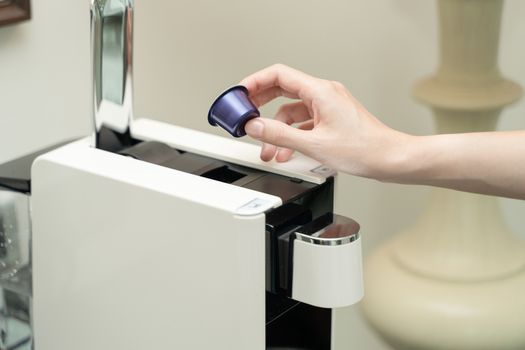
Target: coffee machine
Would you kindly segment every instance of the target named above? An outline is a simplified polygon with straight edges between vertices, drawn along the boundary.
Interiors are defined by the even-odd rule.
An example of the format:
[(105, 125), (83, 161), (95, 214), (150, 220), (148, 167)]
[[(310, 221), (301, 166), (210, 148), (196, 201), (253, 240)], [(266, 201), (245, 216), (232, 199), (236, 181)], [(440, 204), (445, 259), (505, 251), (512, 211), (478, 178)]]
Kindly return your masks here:
[(324, 165), (299, 154), (287, 163), (265, 163), (260, 160), (258, 146), (152, 120), (133, 118), (132, 97), (132, 56), (133, 0), (92, 0), (92, 28), (95, 135), (52, 147), (24, 158), (25, 170), (17, 173), (12, 162), (0, 168), (0, 186), (6, 191), (23, 195), (28, 202), (27, 221), (31, 223), (32, 238), (28, 239), (27, 280), (29, 284), (27, 317), (32, 335), (32, 348), (38, 350), (192, 349), (243, 350), (333, 350), (335, 314), (332, 309), (354, 304), (363, 297), (360, 226), (351, 219), (334, 214), (335, 173)]

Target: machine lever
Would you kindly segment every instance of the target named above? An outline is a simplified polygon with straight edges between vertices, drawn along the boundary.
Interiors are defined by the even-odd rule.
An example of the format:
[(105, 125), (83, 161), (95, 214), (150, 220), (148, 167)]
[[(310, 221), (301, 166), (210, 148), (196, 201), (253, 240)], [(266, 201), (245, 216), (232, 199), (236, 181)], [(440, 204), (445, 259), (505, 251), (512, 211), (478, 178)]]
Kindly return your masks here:
[(91, 0), (91, 33), (93, 64), (93, 113), (96, 137), (95, 147), (114, 152), (133, 144), (130, 132), (130, 126), (133, 116), (132, 66), (133, 34), (133, 18), (134, 0)]

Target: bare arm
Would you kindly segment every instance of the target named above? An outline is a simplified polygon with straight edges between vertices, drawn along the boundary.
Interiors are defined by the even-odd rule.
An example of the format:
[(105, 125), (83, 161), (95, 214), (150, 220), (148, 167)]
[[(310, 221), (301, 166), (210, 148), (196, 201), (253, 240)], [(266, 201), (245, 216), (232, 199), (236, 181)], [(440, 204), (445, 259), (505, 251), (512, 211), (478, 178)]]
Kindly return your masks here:
[(411, 137), (404, 148), (404, 154), (388, 166), (385, 176), (382, 180), (394, 182), (431, 185), (478, 193), (525, 199), (525, 131), (511, 131), (509, 132), (493, 132), (437, 135), (418, 137)]
[(274, 159), (281, 162), (288, 161), (295, 149), (342, 172), (389, 182), (431, 185), (472, 192), (525, 199), (525, 131), (475, 133), (425, 136), (412, 136), (389, 128), (365, 109), (340, 83), (319, 79), (282, 65), (274, 65), (246, 78), (240, 83), (247, 87), (254, 102), (260, 106), (282, 95), (298, 101), (282, 105), (274, 119), (257, 118), (246, 124), (246, 130), (249, 135), (264, 142), (260, 157), (266, 161)]

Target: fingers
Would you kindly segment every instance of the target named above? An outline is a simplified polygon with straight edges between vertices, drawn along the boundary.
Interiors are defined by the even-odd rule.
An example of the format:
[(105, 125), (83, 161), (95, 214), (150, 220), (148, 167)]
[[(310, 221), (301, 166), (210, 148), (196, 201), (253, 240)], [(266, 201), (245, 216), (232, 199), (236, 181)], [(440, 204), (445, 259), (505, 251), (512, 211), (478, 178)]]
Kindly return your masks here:
[(311, 116), (309, 110), (303, 102), (299, 101), (300, 102), (286, 104), (281, 106), (276, 114), (275, 119), (283, 122), (289, 125), (296, 123), (303, 122), (311, 119)]
[(250, 98), (254, 103), (257, 107), (259, 107), (277, 98), (282, 96), (294, 99), (296, 99), (299, 97), (297, 95), (289, 93), (283, 90), (279, 87), (271, 87), (261, 91), (257, 94), (253, 95), (250, 95)]
[(266, 103), (279, 96), (287, 94), (304, 100), (307, 102), (311, 101), (312, 91), (312, 86), (315, 86), (317, 79), (304, 73), (281, 64), (277, 64), (264, 69), (247, 77), (240, 82), (240, 85), (246, 86), (250, 93), (250, 98), (258, 100), (260, 95), (267, 89), (276, 87), (281, 90), (281, 94), (277, 94), (272, 90), (274, 97), (270, 99), (271, 94), (262, 100)]
[[(310, 109), (306, 105), (311, 102), (312, 86), (318, 85), (319, 80), (301, 72), (282, 65), (274, 65), (258, 72), (244, 79), (240, 83), (248, 88), (252, 100), (257, 106), (261, 106), (280, 96), (302, 99), (304, 101), (283, 105), (279, 110), (274, 120), (255, 119), (249, 122), (245, 127), (246, 132), (252, 137), (264, 142), (261, 152), (261, 160), (268, 161), (277, 156), (277, 161), (287, 161), (292, 155), (294, 150), (302, 147), (299, 140), (303, 137), (303, 132), (290, 126), (292, 124), (307, 121), (311, 119)], [(278, 151), (278, 147), (286, 148)]]
[(314, 128), (315, 124), (314, 120), (309, 120), (305, 122), (301, 124), (300, 124), (298, 128), (302, 130), (312, 130)]
[[(294, 152), (294, 149), (284, 148), (277, 150), (275, 146), (275, 151), (270, 160), (275, 156), (276, 161), (279, 162), (286, 162), (291, 159), (292, 156)], [(309, 120), (299, 125), (299, 129), (304, 130), (309, 130), (313, 129), (314, 125), (314, 121), (313, 120)], [(261, 155), (262, 157), (262, 152)]]
[(271, 144), (263, 143), (261, 150), (260, 158), (264, 161), (268, 162), (272, 160), (275, 156), (278, 150), (276, 146)]
[[(289, 125), (310, 120), (313, 124), (308, 108), (301, 100), (300, 102), (292, 103), (281, 106), (274, 119), (281, 121)], [(279, 162), (287, 162), (292, 156), (295, 150), (288, 148), (282, 148), (278, 150), (275, 146), (273, 149), (268, 146), (265, 150), (264, 146), (261, 152), (261, 159), (265, 159), (270, 158), (270, 160), (274, 158)]]
[[(288, 104), (282, 105), (278, 111), (274, 119), (275, 120), (281, 121), (289, 125), (311, 119), (307, 108), (302, 101)], [(270, 161), (278, 154), (277, 161), (285, 161), (289, 160), (293, 153), (293, 150), (284, 151), (284, 149), (279, 150), (274, 144), (263, 143), (261, 150), (261, 159), (264, 161)]]
[(292, 156), (295, 151), (291, 149), (287, 148), (284, 148), (277, 151), (275, 158), (277, 162), (286, 162), (290, 160)]
[(246, 123), (245, 130), (248, 135), (265, 143), (268, 143), (275, 146), (295, 149), (301, 151), (304, 146), (306, 138), (305, 131), (297, 129), (282, 122), (276, 120), (261, 118), (255, 118)]

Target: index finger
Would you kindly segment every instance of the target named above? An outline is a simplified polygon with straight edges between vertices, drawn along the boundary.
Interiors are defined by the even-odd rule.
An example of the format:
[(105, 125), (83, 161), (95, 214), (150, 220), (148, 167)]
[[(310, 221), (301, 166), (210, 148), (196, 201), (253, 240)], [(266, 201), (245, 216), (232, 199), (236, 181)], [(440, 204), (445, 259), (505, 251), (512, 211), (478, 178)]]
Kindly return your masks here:
[[(317, 79), (302, 72), (281, 64), (276, 64), (259, 71), (247, 77), (239, 83), (249, 90), (250, 95), (254, 97), (266, 90), (273, 87), (278, 87), (283, 91), (283, 95), (288, 95), (297, 96), (305, 102), (310, 102), (313, 88)], [(280, 94), (275, 94), (277, 98)]]

